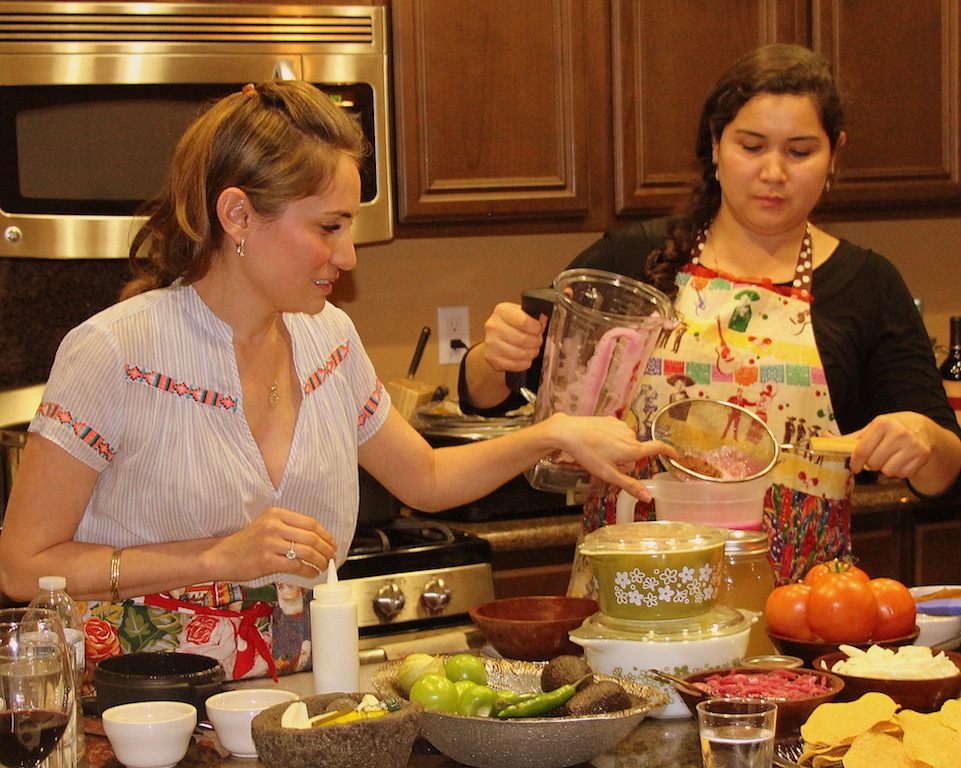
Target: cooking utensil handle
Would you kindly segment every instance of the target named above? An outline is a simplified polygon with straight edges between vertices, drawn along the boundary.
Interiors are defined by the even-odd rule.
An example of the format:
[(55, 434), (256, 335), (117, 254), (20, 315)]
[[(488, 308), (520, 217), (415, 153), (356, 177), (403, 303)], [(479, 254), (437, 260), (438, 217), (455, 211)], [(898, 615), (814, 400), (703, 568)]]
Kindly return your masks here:
[(809, 447), (812, 452), (819, 453), (828, 453), (850, 455), (858, 444), (858, 438), (834, 437), (811, 437), (809, 440)]
[[(532, 318), (539, 319), (542, 314), (548, 317), (548, 323), (552, 314), (554, 299), (556, 294), (553, 288), (540, 288), (525, 290), (521, 296), (521, 307)], [(505, 375), (506, 384), (512, 392), (519, 393), (525, 386), (532, 391), (536, 391), (539, 381), (528, 381), (531, 370), (536, 368), (539, 377), (540, 363), (543, 358), (543, 341), (541, 350), (529, 368), (523, 371), (508, 371)], [(547, 333), (547, 326), (544, 331), (545, 338)]]
[(407, 373), (407, 379), (413, 379), (421, 361), (428, 340), (431, 333), (430, 326), (424, 326), (421, 331), (410, 366)]

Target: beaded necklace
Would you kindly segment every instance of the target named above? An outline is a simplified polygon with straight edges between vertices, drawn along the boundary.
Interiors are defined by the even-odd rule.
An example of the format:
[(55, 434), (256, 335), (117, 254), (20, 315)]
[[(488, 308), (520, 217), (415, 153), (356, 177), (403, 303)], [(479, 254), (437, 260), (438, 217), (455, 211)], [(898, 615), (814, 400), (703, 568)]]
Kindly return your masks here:
[[(810, 225), (806, 223), (795, 271), (795, 276), (792, 282), (793, 287), (798, 289), (805, 295), (809, 295), (813, 271), (813, 252)], [(703, 228), (697, 235), (692, 251), (692, 264), (700, 265), (700, 256), (705, 246), (707, 233), (707, 228)]]

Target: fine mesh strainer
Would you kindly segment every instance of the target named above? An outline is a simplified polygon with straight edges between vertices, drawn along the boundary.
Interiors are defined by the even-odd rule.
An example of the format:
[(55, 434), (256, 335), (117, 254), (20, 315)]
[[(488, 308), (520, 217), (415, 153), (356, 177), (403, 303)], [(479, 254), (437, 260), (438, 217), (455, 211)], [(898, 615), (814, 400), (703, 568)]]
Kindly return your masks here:
[(691, 399), (670, 403), (657, 411), (652, 420), (652, 437), (672, 445), (679, 453), (679, 459), (659, 457), (666, 469), (682, 479), (693, 479), (714, 482), (741, 482), (761, 477), (771, 470), (778, 461), (782, 447), (766, 423), (753, 413), (742, 407), (729, 402), (707, 399)]

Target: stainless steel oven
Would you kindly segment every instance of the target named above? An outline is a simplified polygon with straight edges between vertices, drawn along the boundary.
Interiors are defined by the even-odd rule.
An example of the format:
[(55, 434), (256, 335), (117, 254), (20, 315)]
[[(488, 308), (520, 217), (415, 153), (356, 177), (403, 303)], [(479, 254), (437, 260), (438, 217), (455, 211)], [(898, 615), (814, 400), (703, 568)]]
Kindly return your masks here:
[(186, 126), (204, 105), (249, 83), (277, 78), (300, 79), (316, 84), (359, 120), (374, 151), (362, 175), (362, 206), (353, 228), (357, 244), (386, 241), (392, 239), (392, 202), (389, 141), (388, 44), (385, 7), (223, 2), (0, 2), (0, 168), (0, 257), (69, 258), (118, 258), (126, 256), (139, 204), (159, 191), (168, 169), (173, 147)]

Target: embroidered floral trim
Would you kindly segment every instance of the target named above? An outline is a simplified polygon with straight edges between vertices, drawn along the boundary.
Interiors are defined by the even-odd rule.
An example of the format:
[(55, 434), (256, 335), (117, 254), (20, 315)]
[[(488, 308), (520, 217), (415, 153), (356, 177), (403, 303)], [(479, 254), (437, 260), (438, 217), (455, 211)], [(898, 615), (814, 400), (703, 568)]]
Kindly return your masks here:
[(368, 419), (375, 414), (379, 407), (383, 392), (383, 383), (378, 379), (374, 390), (364, 405), (358, 418), (358, 427), (363, 427)]
[(59, 404), (50, 402), (43, 402), (38, 408), (38, 413), (59, 422), (65, 426), (72, 428), (77, 437), (93, 449), (107, 462), (112, 460), (117, 451), (109, 445), (100, 433), (87, 424), (74, 420), (69, 411), (61, 408)]
[(235, 397), (199, 387), (191, 387), (187, 384), (155, 371), (145, 371), (135, 366), (125, 365), (124, 370), (127, 377), (134, 382), (139, 382), (182, 397), (190, 397), (200, 404), (236, 412), (238, 404)]
[(325, 380), (346, 358), (350, 350), (350, 344), (348, 342), (338, 346), (330, 355), (325, 366), (316, 369), (308, 378), (304, 386), (304, 393), (309, 394), (318, 388)]

